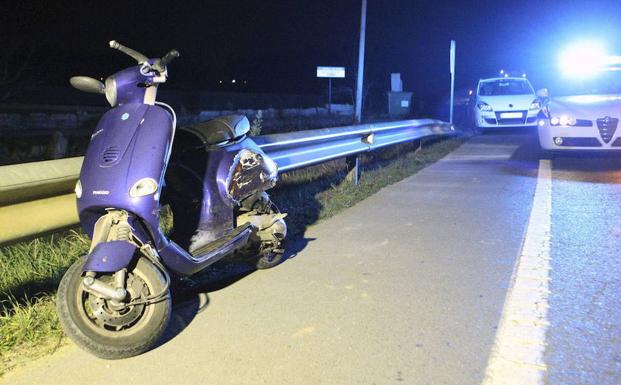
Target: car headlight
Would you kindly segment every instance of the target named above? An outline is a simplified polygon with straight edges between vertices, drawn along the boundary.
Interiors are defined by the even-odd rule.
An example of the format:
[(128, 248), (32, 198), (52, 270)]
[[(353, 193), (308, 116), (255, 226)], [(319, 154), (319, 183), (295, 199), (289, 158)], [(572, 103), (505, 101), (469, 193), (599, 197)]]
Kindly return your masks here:
[(158, 188), (158, 182), (151, 178), (143, 178), (136, 182), (131, 188), (129, 192), (130, 197), (140, 197), (152, 194), (156, 192)]
[(74, 190), (76, 195), (78, 199), (81, 198), (82, 194), (82, 187), (81, 182), (82, 181), (78, 180), (75, 186), (75, 188)]
[(541, 109), (541, 104), (539, 100), (534, 100), (531, 104), (529, 108), (531, 110), (537, 110)]
[(576, 118), (570, 116), (564, 115), (560, 115), (562, 116), (555, 116), (550, 119), (550, 124), (554, 126), (559, 126), (557, 125), (566, 126), (575, 126), (577, 122)]
[(488, 104), (484, 102), (480, 102), (476, 104), (480, 111), (491, 111), (493, 110), (491, 106)]

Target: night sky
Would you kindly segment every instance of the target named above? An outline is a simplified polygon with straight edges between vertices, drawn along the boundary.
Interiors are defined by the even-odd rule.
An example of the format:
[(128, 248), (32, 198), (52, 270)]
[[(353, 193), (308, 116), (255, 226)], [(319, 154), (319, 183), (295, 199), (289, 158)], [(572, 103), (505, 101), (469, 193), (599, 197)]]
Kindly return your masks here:
[[(170, 67), (169, 89), (236, 90), (266, 92), (311, 93), (323, 92), (325, 81), (315, 78), (315, 66), (320, 65), (346, 66), (348, 77), (334, 86), (353, 86), (356, 63), (361, 0), (269, 1), (213, 1), (141, 2), (86, 1), (74, 2), (56, 0), (43, 2), (13, 1), (3, 5), (0, 23), (0, 45), (4, 51), (0, 56), (13, 69), (32, 50), (32, 57), (20, 81), (37, 85), (65, 85), (70, 76), (78, 74), (102, 77), (131, 64), (130, 59), (108, 48), (107, 41), (115, 39), (150, 56), (160, 56), (172, 48), (177, 48), (183, 56)], [(558, 50), (571, 41), (582, 38), (604, 39), (612, 50), (621, 53), (621, 1), (431, 1), (390, 1), (368, 0), (366, 79), (372, 90), (380, 92), (389, 89), (389, 72), (401, 72), (405, 88), (420, 96), (438, 96), (448, 93), (448, 51), (450, 38), (457, 40), (457, 85), (461, 88), (472, 87), (478, 78), (493, 75), (501, 68), (527, 71), (536, 88), (547, 86), (553, 72)], [(234, 78), (239, 82), (234, 86), (229, 83)]]

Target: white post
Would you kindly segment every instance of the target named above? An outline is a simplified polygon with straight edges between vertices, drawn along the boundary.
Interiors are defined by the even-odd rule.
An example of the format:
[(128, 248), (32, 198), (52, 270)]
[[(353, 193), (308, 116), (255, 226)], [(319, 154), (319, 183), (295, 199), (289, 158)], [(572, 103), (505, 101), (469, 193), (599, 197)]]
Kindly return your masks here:
[(455, 60), (456, 44), (455, 40), (451, 40), (450, 47), (450, 74), (451, 78), (450, 101), (450, 110), (449, 123), (453, 124), (454, 101), (454, 92), (455, 70)]
[(366, 16), (367, 0), (362, 0), (361, 19), (360, 29), (359, 50), (358, 64), (356, 97), (355, 116), (356, 122), (361, 122), (362, 106), (363, 75), (364, 71), (365, 40), (366, 26)]

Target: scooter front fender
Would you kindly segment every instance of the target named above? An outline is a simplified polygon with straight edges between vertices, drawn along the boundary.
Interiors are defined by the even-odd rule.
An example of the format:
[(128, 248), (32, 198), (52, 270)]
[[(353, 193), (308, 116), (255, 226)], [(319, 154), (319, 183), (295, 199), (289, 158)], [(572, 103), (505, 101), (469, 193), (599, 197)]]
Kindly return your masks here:
[(130, 263), (135, 254), (136, 246), (133, 244), (126, 241), (109, 241), (97, 244), (93, 250), (86, 257), (86, 262), (83, 268), (83, 272), (90, 271), (102, 273), (112, 273), (127, 267)]

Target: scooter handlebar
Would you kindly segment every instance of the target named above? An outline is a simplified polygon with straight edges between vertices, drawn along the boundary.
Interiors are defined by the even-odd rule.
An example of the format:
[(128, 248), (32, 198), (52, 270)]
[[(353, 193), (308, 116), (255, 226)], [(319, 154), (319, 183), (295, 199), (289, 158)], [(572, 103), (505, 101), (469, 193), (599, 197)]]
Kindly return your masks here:
[[(136, 60), (139, 64), (143, 64), (148, 62), (149, 60), (146, 56), (132, 49), (122, 45), (116, 41), (112, 39), (109, 43), (110, 48), (116, 49), (128, 55)], [(153, 68), (158, 71), (164, 71), (167, 65), (176, 58), (180, 56), (179, 52), (174, 49), (165, 54), (161, 59), (156, 60)]]
[(165, 67), (172, 61), (180, 56), (180, 53), (176, 50), (174, 49), (170, 51), (163, 57), (162, 57), (160, 61), (160, 65), (162, 68)]
[(148, 59), (145, 55), (125, 46), (121, 45), (121, 44), (114, 40), (113, 40), (109, 42), (110, 49), (111, 48), (116, 49), (124, 53), (133, 58), (140, 64), (147, 63)]

